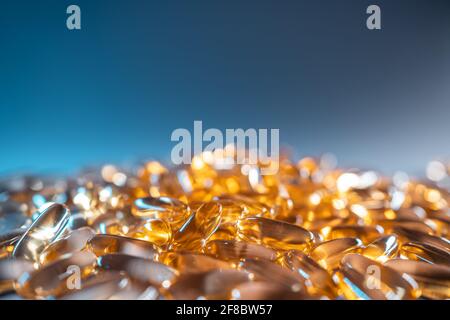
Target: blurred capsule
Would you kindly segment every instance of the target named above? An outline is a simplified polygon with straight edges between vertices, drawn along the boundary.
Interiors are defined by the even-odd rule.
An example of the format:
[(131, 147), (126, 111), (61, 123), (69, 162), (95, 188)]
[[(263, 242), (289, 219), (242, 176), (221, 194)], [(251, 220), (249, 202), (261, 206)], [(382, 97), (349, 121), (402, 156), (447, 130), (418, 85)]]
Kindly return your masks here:
[(362, 243), (359, 239), (355, 238), (340, 238), (338, 239), (330, 240), (322, 243), (313, 248), (310, 253), (311, 258), (315, 260), (320, 266), (330, 271), (331, 271), (338, 267), (341, 260), (346, 254), (351, 253), (360, 252), (362, 248)]
[(275, 249), (286, 250), (307, 250), (312, 245), (314, 238), (311, 232), (299, 226), (288, 223), (270, 219), (258, 217), (251, 217), (239, 220), (238, 225), (238, 234), (240, 239), (244, 241), (254, 242), (266, 245)]
[(229, 262), (217, 259), (204, 255), (185, 252), (164, 252), (159, 256), (159, 261), (177, 270), (182, 274), (195, 273), (204, 272), (217, 269), (224, 270), (231, 269), (235, 266)]
[(76, 252), (66, 258), (61, 259), (46, 265), (30, 274), (26, 273), (19, 278), (16, 284), (16, 291), (22, 296), (29, 299), (38, 299), (47, 298), (51, 296), (57, 297), (77, 287), (77, 283), (81, 283), (83, 278), (90, 274), (93, 270), (96, 264), (96, 256), (89, 252)]
[(178, 274), (177, 271), (164, 264), (147, 259), (132, 256), (124, 254), (107, 254), (98, 258), (98, 266), (103, 269), (107, 270), (122, 271), (126, 273), (132, 280), (134, 280), (158, 287), (160, 286), (167, 287), (172, 283), (173, 283)]
[(450, 241), (442, 237), (439, 237), (420, 232), (416, 231), (412, 231), (404, 228), (399, 227), (394, 229), (394, 233), (398, 234), (403, 243), (408, 242), (418, 242), (431, 245), (439, 248), (445, 251), (450, 251)]
[(121, 253), (133, 256), (140, 257), (153, 260), (156, 260), (158, 256), (158, 247), (150, 242), (126, 237), (111, 235), (96, 235), (88, 241), (87, 246), (88, 250), (92, 251), (96, 256), (102, 256), (108, 254)]
[(338, 226), (330, 228), (325, 237), (328, 240), (351, 237), (360, 239), (365, 245), (373, 241), (382, 236), (383, 232), (382, 228), (378, 226), (370, 226), (348, 225)]
[(68, 254), (75, 252), (80, 251), (84, 248), (89, 240), (95, 235), (95, 231), (89, 227), (84, 227), (79, 229), (75, 230), (70, 233), (65, 237), (59, 240), (52, 243), (45, 248), (39, 257), (39, 263), (44, 264), (54, 261), (63, 257)]
[(257, 244), (250, 243), (239, 241), (229, 240), (231, 241), (216, 240), (208, 242), (204, 250), (205, 253), (213, 256), (219, 259), (229, 261), (234, 261), (236, 262), (243, 259), (263, 259), (273, 261), (277, 259), (278, 255), (277, 251)]
[(405, 273), (414, 278), (414, 279), (419, 285), (423, 296), (430, 299), (437, 299), (441, 300), (450, 298), (450, 267), (447, 265), (438, 265), (430, 264), (425, 262), (401, 259), (394, 259), (386, 262), (384, 265), (402, 274)]
[(394, 235), (389, 236), (385, 236), (378, 239), (371, 243), (361, 250), (361, 254), (368, 258), (381, 262), (384, 262), (397, 256), (399, 248), (398, 238)]
[(20, 208), (20, 204), (10, 201), (6, 202), (0, 202), (0, 238), (8, 234), (13, 230), (18, 229), (28, 224), (29, 218), (22, 212)]
[(238, 285), (233, 288), (231, 292), (231, 299), (234, 300), (305, 300), (314, 299), (314, 297), (309, 296), (306, 291), (298, 291), (276, 283), (268, 281), (253, 281), (251, 282), (246, 282)]
[(423, 261), (432, 264), (437, 264), (450, 265), (450, 253), (438, 247), (424, 243), (412, 242), (401, 245), (400, 253), (401, 257), (412, 260)]
[(335, 278), (342, 292), (347, 299), (378, 300), (407, 300), (416, 298), (420, 295), (420, 291), (416, 282), (411, 278), (403, 278), (401, 274), (373, 260), (367, 258), (358, 254), (348, 254), (341, 260), (341, 267), (335, 275)]
[(11, 256), (14, 249), (15, 244), (18, 242), (23, 235), (25, 231), (25, 229), (15, 229), (6, 234), (2, 235), (0, 238), (0, 258), (6, 258)]
[(14, 287), (14, 282), (20, 278), (24, 273), (31, 273), (34, 269), (33, 263), (27, 260), (19, 258), (15, 259), (0, 259), (0, 294), (5, 293), (3, 292), (13, 291)]
[(251, 280), (249, 275), (247, 272), (235, 270), (214, 270), (210, 271), (182, 276), (167, 290), (172, 299), (180, 300), (196, 300), (200, 299), (217, 300), (229, 299), (231, 295), (231, 291), (239, 284), (247, 282)]
[(13, 257), (23, 257), (29, 260), (35, 261), (39, 261), (39, 256), (46, 246), (56, 240), (64, 234), (68, 225), (70, 214), (68, 208), (63, 205), (55, 203), (50, 203), (40, 209), (40, 215), (27, 230), (15, 246), (13, 253)]
[(282, 266), (286, 267), (302, 276), (305, 280), (305, 284), (309, 293), (316, 295), (326, 296), (331, 299), (336, 297), (337, 294), (330, 274), (315, 261), (302, 252), (293, 250), (286, 252), (280, 257), (279, 262)]
[(402, 229), (411, 232), (419, 232), (429, 234), (433, 234), (433, 228), (421, 221), (414, 221), (394, 220), (382, 220), (375, 222), (383, 228), (386, 234), (391, 234), (396, 232), (396, 230)]

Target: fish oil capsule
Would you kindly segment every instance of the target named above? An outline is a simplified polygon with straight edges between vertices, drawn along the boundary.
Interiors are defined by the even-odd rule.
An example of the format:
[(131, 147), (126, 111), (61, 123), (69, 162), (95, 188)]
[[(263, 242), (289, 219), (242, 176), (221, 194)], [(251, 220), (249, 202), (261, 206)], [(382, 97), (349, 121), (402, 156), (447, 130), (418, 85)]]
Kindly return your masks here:
[(424, 243), (412, 242), (401, 245), (400, 253), (401, 257), (403, 257), (412, 260), (422, 261), (433, 264), (437, 264), (450, 265), (450, 253), (432, 245), (426, 244)]
[(386, 262), (384, 265), (402, 274), (405, 273), (411, 276), (419, 285), (423, 296), (429, 299), (450, 299), (450, 269), (448, 266), (431, 264), (425, 262), (401, 259), (394, 259)]
[(73, 231), (63, 238), (50, 244), (44, 249), (39, 258), (40, 264), (45, 264), (56, 260), (66, 255), (74, 252), (81, 251), (86, 245), (88, 241), (95, 235), (95, 231), (89, 227), (84, 227)]
[(383, 235), (383, 231), (381, 227), (377, 226), (370, 226), (348, 225), (338, 226), (330, 228), (330, 229), (325, 236), (326, 240), (330, 240), (342, 238), (348, 238), (348, 237), (360, 239), (365, 245), (375, 240)]
[(367, 246), (361, 250), (361, 254), (370, 259), (375, 260), (381, 262), (385, 262), (390, 259), (396, 257), (399, 249), (399, 245), (397, 237), (394, 234), (389, 236), (385, 236), (378, 239), (371, 243)]
[(18, 229), (25, 225), (27, 225), (30, 219), (20, 210), (20, 204), (10, 201), (4, 203), (0, 202), (0, 239), (4, 236), (9, 234), (13, 230)]
[(384, 266), (380, 263), (358, 254), (348, 254), (341, 260), (341, 268), (336, 272), (335, 277), (341, 290), (347, 299), (357, 299), (368, 300), (372, 299), (379, 300), (407, 300), (416, 298), (420, 295), (420, 291), (416, 282), (411, 278), (403, 278), (401, 274), (390, 268)]
[(87, 248), (97, 256), (102, 256), (106, 254), (121, 253), (133, 256), (140, 257), (153, 260), (156, 260), (158, 256), (158, 247), (150, 242), (126, 237), (111, 235), (96, 235), (88, 241)]
[(166, 197), (147, 197), (136, 199), (133, 205), (132, 212), (137, 217), (149, 219), (160, 219), (168, 223), (172, 228), (177, 229), (182, 225), (190, 213), (189, 207), (184, 203), (174, 198)]
[(191, 214), (191, 215), (179, 230), (175, 233), (172, 246), (175, 248), (192, 251), (200, 250), (207, 241), (217, 229), (221, 223), (222, 215), (222, 207), (220, 204), (213, 202), (203, 204), (196, 212)]
[(143, 258), (130, 256), (125, 254), (108, 254), (98, 258), (98, 266), (101, 268), (106, 270), (121, 271), (125, 272), (132, 280), (134, 280), (158, 287), (160, 286), (167, 287), (172, 283), (173, 283), (178, 274), (176, 270), (164, 264)]
[(10, 231), (11, 232), (0, 237), (0, 259), (7, 258), (11, 256), (14, 249), (15, 244), (18, 242), (24, 233), (25, 229), (18, 229), (14, 230)]
[(231, 292), (236, 285), (250, 281), (250, 275), (246, 272), (235, 270), (213, 270), (210, 271), (182, 276), (168, 289), (168, 293), (171, 299), (182, 300), (195, 300), (200, 299), (217, 300), (217, 299), (221, 300), (230, 298)]
[(435, 230), (437, 236), (449, 238), (450, 232), (450, 214), (440, 213), (432, 215), (430, 215), (429, 218), (424, 221), (429, 225), (432, 225), (434, 230)]
[(3, 292), (13, 291), (14, 287), (14, 282), (18, 279), (25, 273), (31, 273), (34, 269), (33, 263), (29, 261), (24, 259), (19, 258), (17, 259), (0, 259), (0, 294), (5, 293)]
[(284, 250), (304, 250), (309, 248), (312, 244), (314, 238), (311, 232), (298, 226), (284, 222), (258, 217), (252, 217), (248, 218), (240, 219), (238, 223), (238, 234), (240, 239), (244, 241), (253, 242), (266, 245), (275, 249)]
[(57, 298), (61, 300), (104, 300), (108, 299), (112, 296), (125, 288), (129, 285), (129, 280), (126, 275), (119, 272), (109, 272), (102, 272), (88, 277), (82, 281), (81, 289), (73, 290), (69, 290), (58, 296)]
[(407, 221), (385, 220), (380, 220), (382, 221), (377, 221), (378, 226), (379, 225), (384, 229), (385, 233), (390, 234), (395, 233), (395, 231), (399, 228), (412, 232), (419, 232), (428, 234), (432, 234), (433, 233), (433, 229), (422, 221)]
[(354, 238), (340, 238), (338, 239), (330, 240), (322, 243), (313, 248), (310, 253), (311, 258), (315, 260), (320, 266), (330, 271), (334, 270), (338, 267), (341, 260), (346, 254), (351, 253), (359, 252), (362, 248), (362, 243), (360, 239)]
[(315, 298), (308, 295), (306, 291), (299, 291), (287, 288), (286, 287), (276, 283), (267, 281), (252, 281), (240, 284), (234, 287), (231, 291), (231, 299), (234, 300), (310, 300)]
[(69, 284), (74, 285), (71, 276), (76, 274), (82, 279), (88, 275), (94, 270), (96, 263), (96, 256), (89, 252), (76, 252), (66, 258), (61, 259), (44, 266), (41, 268), (26, 276), (22, 276), (18, 281), (16, 285), (17, 292), (22, 296), (28, 299), (40, 299), (50, 297), (50, 296), (57, 297), (68, 292), (71, 286)]
[(239, 270), (243, 270), (248, 272), (252, 274), (252, 278), (256, 281), (266, 281), (276, 283), (280, 285), (284, 286), (291, 290), (295, 292), (305, 291), (306, 290), (304, 278), (296, 273), (273, 262), (266, 260), (245, 259), (245, 260), (239, 263)]
[(279, 263), (283, 266), (295, 272), (304, 278), (305, 278), (305, 284), (309, 293), (313, 295), (318, 295), (325, 296), (331, 299), (337, 296), (334, 284), (330, 274), (315, 261), (302, 252), (293, 250), (284, 253), (279, 259)]
[(445, 251), (450, 251), (450, 241), (444, 238), (435, 236), (420, 232), (416, 232), (403, 228), (398, 227), (394, 229), (394, 230), (399, 236), (403, 243), (408, 242), (417, 242), (426, 244), (437, 247)]
[(126, 211), (116, 210), (110, 210), (105, 213), (97, 216), (92, 223), (91, 227), (95, 229), (97, 233), (122, 236), (126, 236), (129, 231), (131, 226), (135, 225), (143, 221), (131, 215)]
[(231, 240), (229, 241), (219, 240), (209, 241), (205, 247), (204, 252), (216, 258), (227, 261), (232, 261), (236, 262), (245, 259), (262, 259), (271, 261), (275, 261), (277, 259), (278, 255), (277, 251), (257, 244)]
[(159, 256), (159, 261), (179, 271), (180, 274), (188, 274), (202, 272), (206, 272), (212, 270), (219, 269), (221, 270), (232, 269), (235, 267), (232, 263), (204, 255), (184, 252), (164, 252)]
[(218, 197), (218, 199), (225, 200), (229, 200), (239, 205), (243, 210), (243, 216), (247, 217), (252, 216), (272, 216), (271, 208), (266, 205), (259, 202), (249, 197), (238, 194), (233, 195), (225, 196)]
[(63, 205), (55, 203), (48, 203), (45, 207), (41, 207), (39, 216), (26, 231), (16, 245), (13, 252), (13, 257), (23, 257), (29, 260), (35, 261), (37, 262), (41, 253), (47, 245), (61, 237), (66, 230), (70, 217), (70, 213), (67, 207)]
[(163, 220), (159, 219), (149, 219), (131, 227), (129, 233), (128, 231), (127, 236), (133, 238), (148, 241), (153, 243), (159, 246), (163, 246), (169, 244), (171, 240), (172, 236), (172, 231), (169, 224)]

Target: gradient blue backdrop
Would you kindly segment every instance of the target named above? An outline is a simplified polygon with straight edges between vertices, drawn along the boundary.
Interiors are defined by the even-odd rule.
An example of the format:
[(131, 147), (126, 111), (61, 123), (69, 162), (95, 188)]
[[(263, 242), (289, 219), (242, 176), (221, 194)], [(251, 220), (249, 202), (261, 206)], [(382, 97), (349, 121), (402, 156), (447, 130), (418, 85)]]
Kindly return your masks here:
[[(399, 169), (418, 172), (433, 156), (450, 156), (450, 0), (335, 1), (267, 0), (175, 0), (153, 1), (121, 0), (25, 1), (1, 1), (0, 11), (0, 174), (21, 171), (46, 171), (69, 172), (83, 165), (104, 162), (122, 162), (147, 156), (168, 159), (171, 149), (170, 134), (176, 127), (192, 128), (193, 120), (204, 120), (204, 127), (231, 128), (280, 128), (281, 141), (296, 150), (297, 156), (334, 151), (342, 164), (376, 168), (389, 172)], [(368, 31), (365, 26), (366, 7), (374, 2), (382, 7), (382, 31)], [(66, 30), (66, 7), (77, 3), (82, 9), (82, 31)]]

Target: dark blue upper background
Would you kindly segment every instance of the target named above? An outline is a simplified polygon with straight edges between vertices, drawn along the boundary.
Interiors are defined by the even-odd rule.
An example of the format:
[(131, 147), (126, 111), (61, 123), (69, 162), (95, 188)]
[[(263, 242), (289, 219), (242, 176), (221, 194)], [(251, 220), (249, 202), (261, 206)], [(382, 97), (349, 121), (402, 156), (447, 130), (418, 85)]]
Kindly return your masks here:
[[(400, 169), (419, 171), (433, 156), (450, 156), (450, 0), (335, 1), (267, 0), (175, 0), (153, 1), (121, 0), (27, 1), (1, 1), (0, 15), (0, 174), (20, 170), (69, 171), (83, 165), (107, 161), (118, 162), (149, 156), (168, 158), (173, 145), (170, 141), (170, 132), (179, 127), (191, 129), (194, 120), (204, 120), (204, 127), (229, 128), (279, 128), (282, 142), (293, 147), (299, 155), (335, 152), (343, 165), (356, 165), (390, 171)], [(382, 7), (382, 31), (370, 31), (365, 28), (366, 7), (374, 2)], [(77, 3), (82, 9), (82, 31), (66, 30), (66, 7)]]

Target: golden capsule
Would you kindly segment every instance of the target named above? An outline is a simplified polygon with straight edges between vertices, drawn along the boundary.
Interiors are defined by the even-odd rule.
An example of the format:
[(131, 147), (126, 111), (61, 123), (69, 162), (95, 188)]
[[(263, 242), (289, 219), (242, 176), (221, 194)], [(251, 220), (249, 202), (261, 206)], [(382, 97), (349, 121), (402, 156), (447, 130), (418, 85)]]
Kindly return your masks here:
[(172, 231), (170, 225), (163, 220), (159, 219), (149, 219), (131, 227), (130, 231), (127, 234), (127, 236), (133, 238), (148, 241), (153, 243), (159, 246), (163, 246), (169, 244), (171, 240), (172, 236)]
[(34, 271), (34, 267), (33, 263), (27, 260), (19, 258), (15, 259), (0, 259), (0, 294), (10, 291), (14, 290), (14, 282), (20, 278), (24, 273), (30, 273)]
[(399, 227), (394, 229), (395, 233), (399, 235), (400, 239), (404, 242), (418, 242), (431, 245), (439, 248), (445, 251), (450, 251), (450, 241), (445, 238), (435, 236), (420, 232), (416, 232), (403, 228)]
[(61, 300), (105, 300), (125, 289), (129, 284), (129, 279), (123, 273), (117, 272), (100, 272), (100, 273), (86, 277), (81, 283), (80, 289), (68, 290), (55, 297)]
[(18, 279), (16, 286), (17, 292), (22, 296), (29, 299), (38, 299), (47, 298), (51, 296), (56, 297), (66, 293), (76, 287), (76, 281), (81, 280), (91, 273), (95, 267), (97, 257), (93, 254), (89, 252), (76, 252), (67, 257), (48, 264), (26, 276), (24, 275)]
[(298, 274), (273, 262), (266, 260), (246, 259), (238, 264), (239, 270), (243, 270), (248, 272), (252, 274), (252, 278), (256, 281), (266, 281), (275, 283), (286, 287), (290, 290), (297, 292), (304, 291), (306, 290), (304, 278)]
[(88, 250), (92, 251), (96, 256), (102, 256), (106, 254), (121, 253), (133, 256), (156, 260), (158, 256), (158, 247), (150, 242), (126, 237), (111, 235), (96, 235), (88, 241), (87, 246)]
[(39, 257), (39, 261), (42, 265), (56, 260), (66, 255), (74, 252), (81, 251), (86, 245), (88, 241), (95, 235), (95, 231), (89, 227), (82, 227), (82, 228), (75, 230), (70, 233), (65, 237), (59, 240), (52, 243), (45, 248)]
[(378, 239), (371, 243), (361, 250), (361, 254), (373, 260), (381, 262), (385, 262), (390, 259), (396, 257), (399, 249), (399, 245), (397, 237), (394, 234), (389, 236), (385, 236)]
[(147, 197), (143, 198), (140, 198), (134, 201), (132, 212), (135, 216), (148, 219), (160, 219), (166, 222), (175, 229), (178, 229), (189, 215), (190, 211), (189, 207), (184, 203), (174, 198), (166, 197)]
[(218, 269), (222, 270), (231, 269), (235, 266), (229, 262), (213, 258), (205, 255), (183, 252), (164, 252), (159, 256), (159, 261), (177, 270), (182, 274), (205, 272), (212, 270)]
[(411, 260), (423, 261), (429, 263), (433, 264), (437, 264), (450, 265), (450, 253), (432, 245), (426, 244), (424, 243), (412, 242), (401, 245), (400, 253), (401, 257), (404, 257)]
[(355, 253), (361, 251), (362, 247), (362, 243), (359, 239), (355, 238), (340, 238), (338, 239), (330, 240), (322, 243), (313, 248), (310, 253), (311, 258), (315, 260), (320, 266), (330, 271), (334, 270), (338, 267), (341, 260), (346, 254), (351, 253)]
[(373, 241), (382, 236), (383, 232), (382, 228), (378, 226), (370, 226), (348, 225), (342, 226), (337, 226), (330, 228), (325, 237), (328, 240), (343, 238), (347, 238), (351, 237), (360, 239), (365, 245)]
[(21, 229), (18, 229), (10, 231), (10, 233), (5, 234), (0, 237), (0, 259), (5, 258), (7, 258), (11, 256), (14, 249), (15, 244), (18, 242), (23, 235), (25, 230)]
[(419, 232), (428, 234), (432, 234), (433, 233), (433, 229), (422, 221), (406, 221), (386, 220), (380, 220), (382, 221), (377, 221), (377, 224), (383, 228), (385, 233), (387, 234), (391, 234), (396, 232), (399, 228), (412, 232)]
[(307, 289), (310, 294), (315, 295), (325, 296), (329, 298), (335, 298), (337, 294), (335, 288), (333, 281), (329, 273), (315, 261), (302, 252), (293, 250), (284, 253), (279, 259), (279, 263), (283, 266), (295, 272), (304, 278)]
[(307, 300), (314, 299), (314, 297), (309, 296), (306, 291), (298, 291), (276, 283), (268, 281), (252, 281), (240, 284), (234, 287), (231, 291), (231, 299), (234, 300)]
[(277, 259), (278, 255), (277, 251), (257, 244), (249, 243), (238, 241), (231, 240), (227, 241), (221, 240), (216, 240), (212, 241), (209, 241), (204, 250), (205, 253), (219, 259), (227, 261), (232, 261), (236, 262), (245, 259), (263, 259), (273, 261)]
[(41, 253), (47, 245), (56, 240), (64, 234), (68, 225), (70, 214), (68, 208), (63, 205), (55, 203), (50, 203), (40, 209), (41, 211), (39, 216), (26, 231), (15, 246), (13, 253), (13, 257), (23, 257), (29, 260), (35, 261), (37, 262)]
[(378, 300), (407, 300), (417, 298), (420, 294), (420, 290), (416, 282), (411, 278), (403, 278), (402, 275), (394, 270), (384, 266), (380, 263), (358, 254), (348, 254), (341, 260), (341, 268), (335, 274), (335, 279), (341, 291), (347, 299), (369, 300), (373, 299)]
[(414, 279), (419, 285), (423, 296), (430, 299), (450, 299), (450, 267), (447, 265), (440, 265), (430, 264), (425, 262), (401, 259), (394, 259), (386, 262), (384, 265), (402, 274), (405, 273), (414, 278)]
[(131, 279), (139, 282), (158, 287), (162, 286), (167, 288), (172, 283), (173, 283), (178, 274), (176, 270), (164, 264), (147, 259), (131, 256), (124, 254), (107, 254), (98, 258), (98, 266), (103, 269), (108, 270), (125, 272)]
[(209, 203), (206, 203), (199, 207), (186, 221), (183, 225), (174, 235), (172, 247), (179, 249), (194, 251), (200, 250), (220, 225), (222, 217), (222, 206), (214, 201)]
[(95, 229), (98, 233), (122, 236), (126, 236), (129, 231), (131, 227), (141, 222), (141, 220), (131, 215), (126, 211), (114, 210), (110, 210), (105, 213), (97, 216), (96, 217), (91, 224), (91, 227)]
[(314, 238), (311, 232), (301, 227), (288, 223), (270, 219), (259, 217), (251, 217), (249, 218), (240, 219), (238, 223), (238, 235), (241, 240), (246, 241), (253, 242), (266, 245), (275, 249), (284, 250), (303, 250), (307, 249), (312, 245)]
[(251, 281), (250, 275), (246, 272), (235, 270), (213, 270), (210, 271), (182, 276), (168, 289), (168, 293), (171, 299), (182, 300), (196, 300), (200, 299), (217, 300), (229, 299), (231, 295), (231, 291), (239, 284)]

